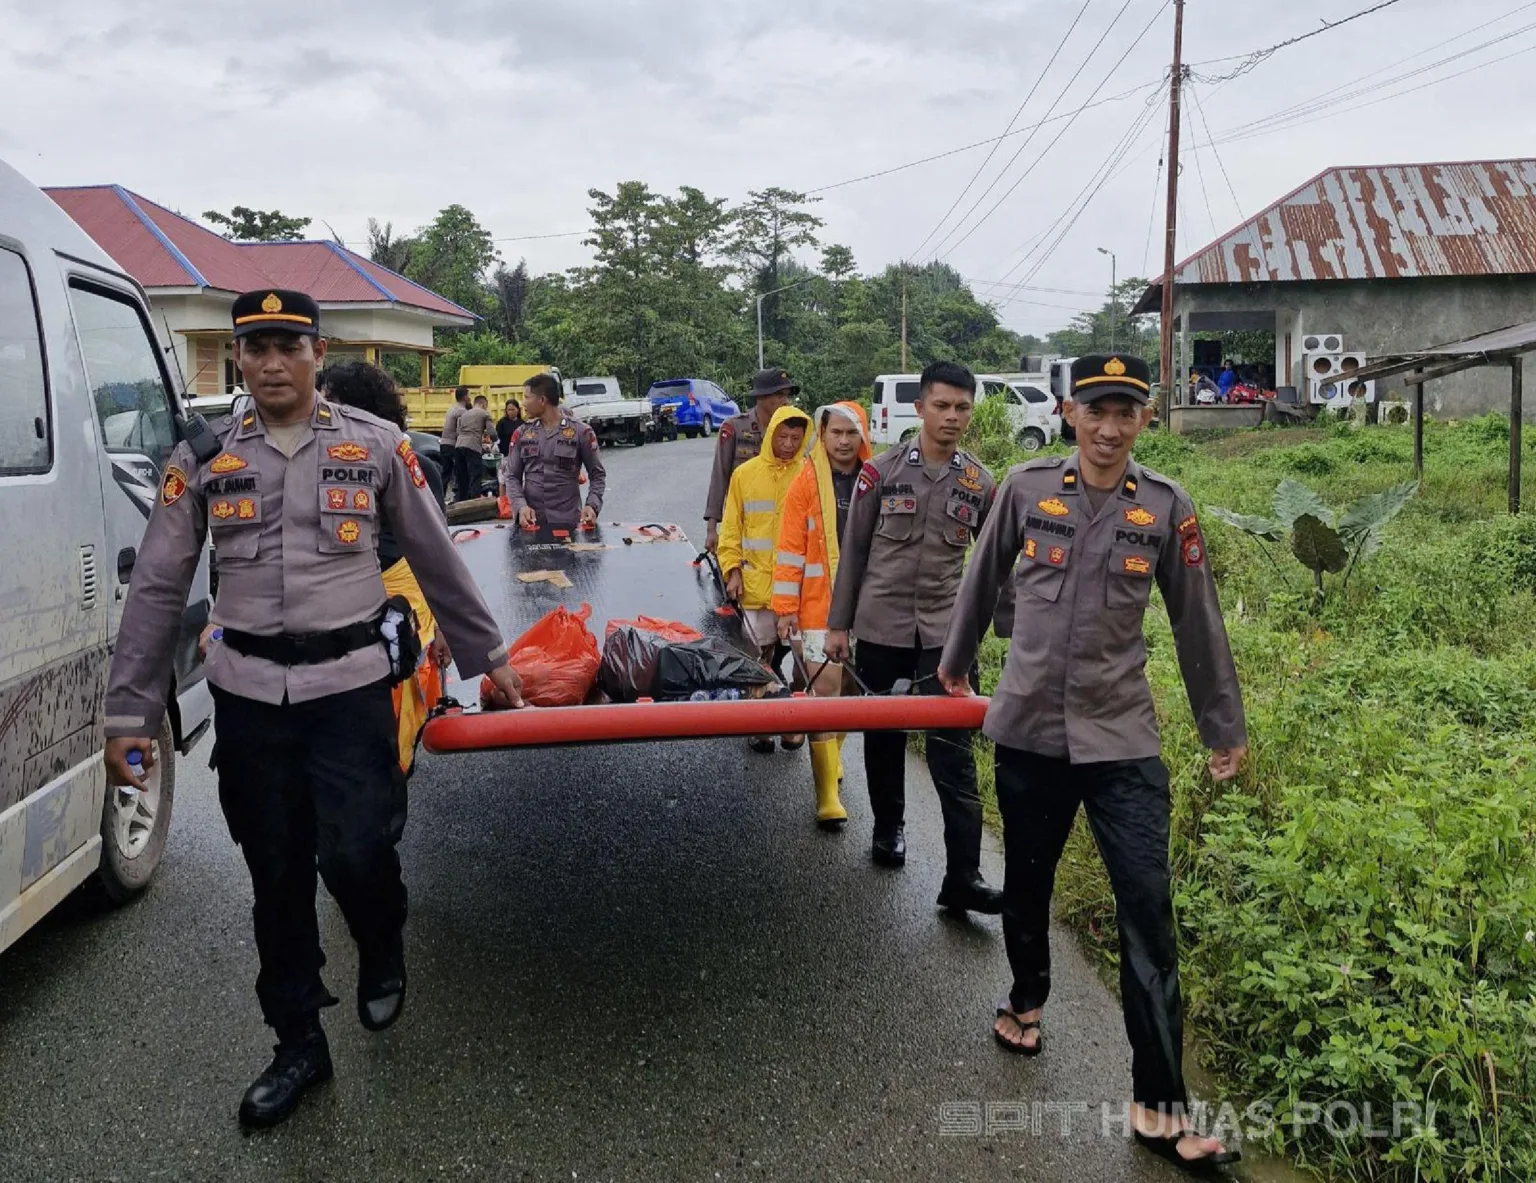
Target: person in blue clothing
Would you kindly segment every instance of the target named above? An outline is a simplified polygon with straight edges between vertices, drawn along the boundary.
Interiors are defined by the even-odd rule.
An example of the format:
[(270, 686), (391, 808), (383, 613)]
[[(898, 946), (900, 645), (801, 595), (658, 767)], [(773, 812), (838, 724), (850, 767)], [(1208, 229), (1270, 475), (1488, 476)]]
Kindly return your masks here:
[(1238, 379), (1233, 361), (1227, 360), (1217, 382), (1221, 397), (1223, 402), (1230, 401), (1231, 392), (1237, 383)]

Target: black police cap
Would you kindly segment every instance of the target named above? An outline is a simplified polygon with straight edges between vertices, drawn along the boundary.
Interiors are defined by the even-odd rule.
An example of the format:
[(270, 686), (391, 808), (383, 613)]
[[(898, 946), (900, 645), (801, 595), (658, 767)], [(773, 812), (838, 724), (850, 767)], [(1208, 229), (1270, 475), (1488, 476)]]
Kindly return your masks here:
[(237, 297), (232, 308), (234, 336), (238, 338), (261, 332), (279, 331), (318, 337), (320, 333), (319, 322), (320, 311), (317, 302), (305, 293), (280, 289), (261, 289), (244, 293)]
[(1071, 372), (1072, 400), (1081, 403), (1087, 403), (1111, 395), (1125, 396), (1144, 406), (1150, 401), (1151, 379), (1150, 367), (1146, 361), (1134, 355), (1091, 355), (1078, 358), (1073, 362)]
[(792, 398), (799, 395), (800, 387), (792, 382), (785, 370), (776, 366), (758, 372), (754, 377), (748, 397), (753, 399), (786, 393)]

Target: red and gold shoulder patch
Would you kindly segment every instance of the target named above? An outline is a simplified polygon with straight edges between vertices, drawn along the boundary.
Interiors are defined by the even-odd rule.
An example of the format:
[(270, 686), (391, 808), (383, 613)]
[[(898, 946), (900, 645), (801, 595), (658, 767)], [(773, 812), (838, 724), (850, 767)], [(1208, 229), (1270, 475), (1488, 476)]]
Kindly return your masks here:
[(1138, 506), (1124, 511), (1124, 518), (1128, 523), (1141, 527), (1149, 527), (1155, 525), (1158, 520), (1156, 516), (1142, 506)]
[(163, 477), (160, 494), (161, 505), (168, 506), (175, 504), (186, 492), (188, 485), (187, 475), (180, 467), (173, 465), (168, 467)]
[(878, 485), (880, 478), (879, 472), (872, 463), (866, 462), (863, 466), (856, 484), (855, 499), (861, 498)]
[(1146, 575), (1151, 573), (1152, 566), (1149, 560), (1141, 556), (1131, 555), (1124, 558), (1123, 569), (1127, 574)]
[[(403, 436), (398, 443), (394, 451), (404, 459), (408, 459), (413, 453), (413, 449), (409, 437)], [(514, 433), (514, 440), (520, 433), (520, 429), (518, 433)]]
[(731, 422), (727, 422), (722, 424), (719, 430), (719, 437), (722, 439), (731, 439), (735, 434), (735, 430)]
[(1195, 567), (1202, 565), (1204, 561), (1205, 555), (1203, 544), (1198, 532), (1191, 532), (1183, 537), (1181, 548), (1183, 559), (1186, 566)]
[(356, 543), (361, 535), (361, 529), (357, 521), (347, 520), (339, 524), (336, 529), (336, 536), (342, 543), (350, 545)]
[(1037, 502), (1037, 507), (1041, 512), (1054, 517), (1064, 517), (1069, 515), (1071, 511), (1067, 505), (1058, 498), (1051, 498)]
[(240, 471), (248, 467), (248, 462), (237, 456), (224, 451), (209, 464), (209, 471), (214, 474), (223, 475)]
[(327, 450), (327, 455), (330, 459), (346, 463), (355, 463), (368, 460), (371, 455), (370, 449), (364, 445), (349, 441), (329, 446)]
[(1177, 533), (1182, 536), (1198, 529), (1198, 520), (1196, 515), (1191, 515), (1179, 523), (1177, 529)]

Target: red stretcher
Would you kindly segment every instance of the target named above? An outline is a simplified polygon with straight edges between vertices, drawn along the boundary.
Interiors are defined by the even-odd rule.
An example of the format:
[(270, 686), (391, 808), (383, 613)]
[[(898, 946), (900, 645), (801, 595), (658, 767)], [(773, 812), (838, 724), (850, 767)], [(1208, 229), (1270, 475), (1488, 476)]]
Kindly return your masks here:
[[(735, 612), (727, 605), (713, 562), (696, 563), (696, 553), (681, 529), (673, 524), (606, 524), (596, 530), (565, 533), (523, 531), (507, 521), (452, 529), (457, 545), (505, 636), (517, 636), (561, 603), (573, 611), (583, 603), (592, 604), (591, 629), (602, 639), (608, 622), (646, 616), (683, 622), (708, 637), (723, 638), (750, 655)], [(647, 702), (496, 711), (451, 708), (427, 722), (421, 743), (434, 754), (600, 743), (637, 742), (820, 732), (946, 730), (979, 730), (989, 703), (988, 698), (917, 695), (814, 698), (802, 695), (723, 702)], [(450, 684), (449, 696), (461, 702), (478, 702), (478, 684)]]

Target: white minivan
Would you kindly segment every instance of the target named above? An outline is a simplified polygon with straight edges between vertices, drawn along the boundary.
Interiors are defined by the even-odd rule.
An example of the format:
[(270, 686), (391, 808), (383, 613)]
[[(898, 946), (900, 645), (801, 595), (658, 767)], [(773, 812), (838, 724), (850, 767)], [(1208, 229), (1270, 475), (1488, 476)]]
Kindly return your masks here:
[(0, 162), (0, 550), (8, 559), (0, 568), (0, 950), (10, 945), (75, 888), (94, 876), (109, 899), (121, 901), (144, 889), (159, 864), (170, 823), (176, 776), (175, 752), (187, 753), (212, 721), (212, 701), (198, 656), (198, 638), (210, 615), (207, 550), (199, 563), (177, 646), (166, 721), (156, 741), (155, 764), (144, 792), (109, 790), (104, 773), (102, 700), (111, 656), (142, 534), (158, 492), (163, 466), (185, 430), (143, 291), (49, 197)]
[[(1042, 389), (1027, 383), (1015, 383), (999, 375), (977, 375), (977, 402), (994, 396), (1006, 400), (1018, 443), (1026, 451), (1037, 451), (1054, 441), (1061, 434), (1061, 422), (1054, 399)], [(915, 405), (919, 391), (920, 375), (879, 375), (873, 384), (871, 432), (874, 443), (897, 444), (915, 437), (920, 427)]]

